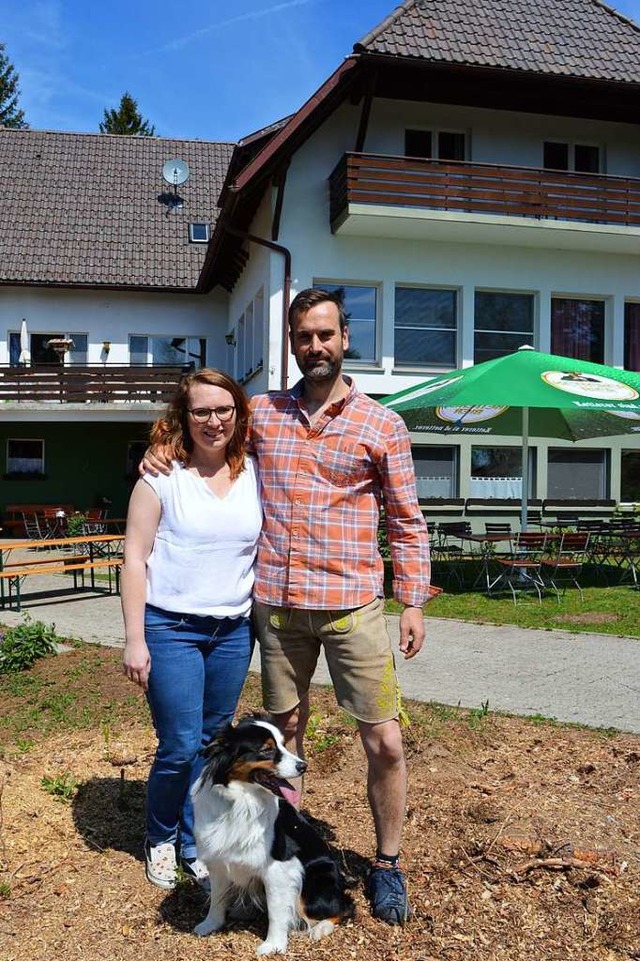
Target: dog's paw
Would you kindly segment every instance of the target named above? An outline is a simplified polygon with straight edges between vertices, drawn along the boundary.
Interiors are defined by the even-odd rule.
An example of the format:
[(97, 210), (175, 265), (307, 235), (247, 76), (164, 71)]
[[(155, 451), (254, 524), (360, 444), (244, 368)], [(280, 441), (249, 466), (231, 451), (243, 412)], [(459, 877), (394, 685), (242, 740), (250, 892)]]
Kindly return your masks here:
[(220, 930), (223, 926), (223, 921), (219, 922), (214, 919), (207, 918), (194, 927), (193, 932), (196, 936), (205, 937)]
[(326, 919), (321, 921), (320, 921), (312, 926), (309, 931), (309, 936), (311, 940), (317, 941), (328, 936), (333, 932), (335, 926), (332, 920)]
[(272, 941), (266, 940), (257, 947), (256, 952), (257, 956), (262, 956), (274, 954), (282, 954), (286, 953), (287, 947), (287, 941), (286, 939), (282, 941)]

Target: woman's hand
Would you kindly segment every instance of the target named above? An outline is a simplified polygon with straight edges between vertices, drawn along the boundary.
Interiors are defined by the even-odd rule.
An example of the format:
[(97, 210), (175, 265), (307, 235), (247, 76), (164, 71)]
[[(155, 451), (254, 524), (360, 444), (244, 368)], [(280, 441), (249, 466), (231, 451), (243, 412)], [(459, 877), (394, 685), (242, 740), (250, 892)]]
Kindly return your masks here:
[(146, 692), (148, 688), (148, 680), (150, 672), (151, 660), (146, 642), (144, 640), (139, 642), (126, 642), (123, 657), (123, 673), (133, 682), (137, 684)]

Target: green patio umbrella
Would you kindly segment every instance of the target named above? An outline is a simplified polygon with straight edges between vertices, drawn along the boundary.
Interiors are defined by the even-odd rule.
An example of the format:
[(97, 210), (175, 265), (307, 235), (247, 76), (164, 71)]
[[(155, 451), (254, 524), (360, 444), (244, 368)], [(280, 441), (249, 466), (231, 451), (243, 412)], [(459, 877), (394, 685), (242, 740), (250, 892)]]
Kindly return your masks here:
[(593, 437), (640, 433), (640, 374), (590, 362), (537, 351), (530, 347), (523, 347), (513, 353), (479, 364), (447, 373), (382, 399), (382, 404), (398, 412), (412, 431), (447, 435), (468, 434), (480, 437), (494, 435), (514, 435), (522, 438), (522, 500), (521, 523), (524, 531), (527, 525), (528, 447), (530, 436), (564, 439), (574, 441)]

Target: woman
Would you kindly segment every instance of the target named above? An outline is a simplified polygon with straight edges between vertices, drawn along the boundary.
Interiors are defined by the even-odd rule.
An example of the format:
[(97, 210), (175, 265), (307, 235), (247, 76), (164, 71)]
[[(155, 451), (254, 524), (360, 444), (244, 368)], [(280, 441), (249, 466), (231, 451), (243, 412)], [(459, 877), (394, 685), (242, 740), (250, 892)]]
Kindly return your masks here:
[(223, 372), (204, 368), (183, 378), (165, 416), (152, 427), (151, 441), (170, 448), (174, 467), (169, 476), (144, 475), (135, 485), (129, 506), (122, 578), (122, 603), (125, 625), (124, 673), (146, 692), (159, 743), (148, 781), (145, 853), (146, 877), (156, 886), (167, 889), (175, 886), (177, 868), (206, 887), (207, 873), (196, 857), (190, 787), (201, 770), (200, 750), (234, 714), (249, 665), (253, 642), (250, 615), (256, 545), (262, 521), (255, 462), (243, 452), (249, 419), (249, 404), (243, 389)]

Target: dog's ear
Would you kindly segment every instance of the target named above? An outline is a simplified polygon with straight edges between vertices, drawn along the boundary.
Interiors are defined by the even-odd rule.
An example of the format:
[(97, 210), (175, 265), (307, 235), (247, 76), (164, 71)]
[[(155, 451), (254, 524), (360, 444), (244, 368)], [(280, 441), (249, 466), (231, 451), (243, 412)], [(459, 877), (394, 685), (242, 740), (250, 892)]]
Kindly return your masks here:
[(221, 746), (226, 742), (234, 728), (232, 723), (230, 722), (222, 728), (221, 728), (209, 743), (201, 749), (200, 753), (207, 759), (218, 752)]
[(233, 724), (229, 723), (217, 733), (213, 739), (201, 752), (204, 758), (204, 765), (202, 778), (213, 784), (226, 784), (228, 771), (235, 755), (233, 750), (231, 736), (234, 729)]

